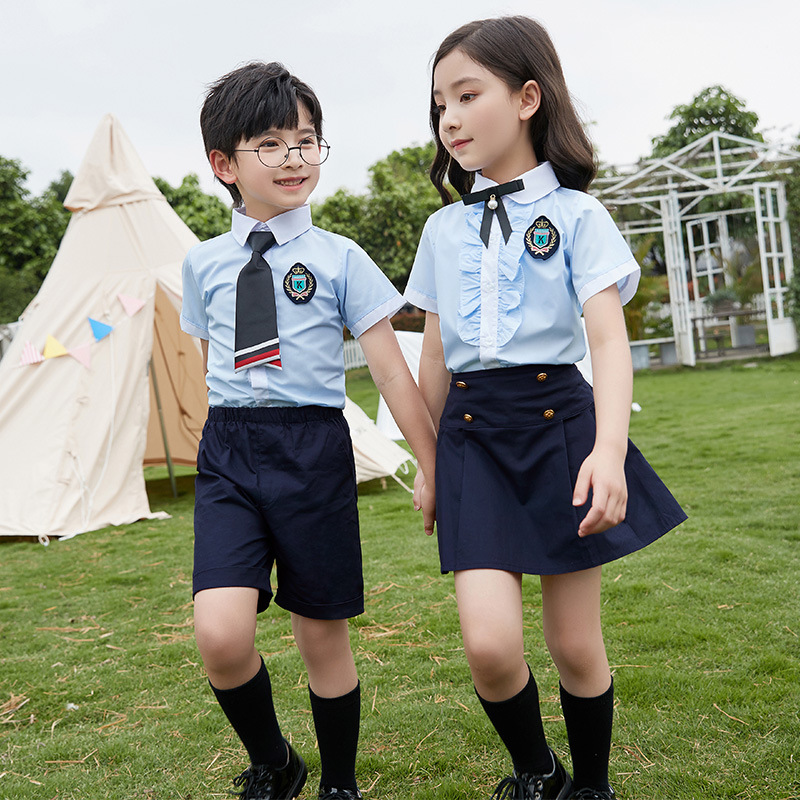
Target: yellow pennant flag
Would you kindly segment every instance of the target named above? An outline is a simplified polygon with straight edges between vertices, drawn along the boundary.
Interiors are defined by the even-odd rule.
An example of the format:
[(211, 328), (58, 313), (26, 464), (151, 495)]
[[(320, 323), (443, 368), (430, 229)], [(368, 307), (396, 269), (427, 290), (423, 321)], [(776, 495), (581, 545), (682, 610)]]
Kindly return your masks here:
[(48, 335), (43, 353), (44, 358), (47, 359), (66, 355), (69, 353), (60, 342), (51, 335)]

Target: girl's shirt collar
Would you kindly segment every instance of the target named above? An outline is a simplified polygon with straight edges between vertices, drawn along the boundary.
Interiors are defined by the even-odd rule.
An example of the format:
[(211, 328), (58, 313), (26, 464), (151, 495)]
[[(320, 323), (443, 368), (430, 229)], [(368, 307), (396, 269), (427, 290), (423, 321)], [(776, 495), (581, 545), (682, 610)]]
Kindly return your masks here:
[[(508, 198), (522, 204), (530, 204), (542, 198), (561, 186), (549, 162), (543, 162), (536, 167), (517, 177), (522, 180), (525, 186), (523, 190), (507, 195), (503, 199)], [(494, 181), (484, 177), (480, 172), (476, 172), (472, 191), (479, 191), (498, 184)]]

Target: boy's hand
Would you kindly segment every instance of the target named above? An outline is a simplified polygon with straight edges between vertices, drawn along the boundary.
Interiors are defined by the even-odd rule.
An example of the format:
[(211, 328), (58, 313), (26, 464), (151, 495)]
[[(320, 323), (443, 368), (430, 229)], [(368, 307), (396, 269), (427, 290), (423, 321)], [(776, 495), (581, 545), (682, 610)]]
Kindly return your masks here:
[(414, 482), (414, 490), (413, 501), (414, 509), (418, 511), (421, 509), (423, 513), (424, 528), (426, 535), (430, 536), (434, 533), (435, 513), (435, 489), (431, 483), (426, 482), (422, 471), (418, 469)]
[(582, 537), (607, 530), (624, 520), (627, 506), (627, 488), (624, 470), (624, 459), (609, 450), (599, 450), (595, 448), (585, 460), (580, 468), (573, 495), (573, 506), (581, 506), (586, 503), (590, 487), (593, 495), (591, 508), (579, 526), (578, 535)]

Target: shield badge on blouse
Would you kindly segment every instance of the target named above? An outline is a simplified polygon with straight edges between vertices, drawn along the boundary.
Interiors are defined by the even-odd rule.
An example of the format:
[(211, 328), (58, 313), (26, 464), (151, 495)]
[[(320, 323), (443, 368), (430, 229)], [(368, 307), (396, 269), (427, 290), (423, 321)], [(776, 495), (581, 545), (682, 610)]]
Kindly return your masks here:
[(560, 234), (550, 220), (544, 216), (539, 216), (526, 231), (524, 239), (526, 249), (535, 258), (545, 260), (552, 256), (558, 248), (560, 241)]
[(296, 304), (308, 303), (316, 291), (317, 282), (312, 272), (303, 264), (297, 263), (289, 270), (284, 279), (283, 285), (286, 295)]

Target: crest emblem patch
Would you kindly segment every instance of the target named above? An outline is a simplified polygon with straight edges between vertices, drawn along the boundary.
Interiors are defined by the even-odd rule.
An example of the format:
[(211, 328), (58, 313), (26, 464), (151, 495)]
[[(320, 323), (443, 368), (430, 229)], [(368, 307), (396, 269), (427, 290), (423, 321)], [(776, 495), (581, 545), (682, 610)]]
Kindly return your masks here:
[(560, 234), (550, 220), (544, 216), (539, 216), (526, 231), (524, 239), (526, 248), (533, 257), (544, 260), (549, 258), (558, 248), (560, 241)]
[(286, 274), (283, 284), (284, 290), (289, 299), (296, 304), (308, 303), (316, 291), (317, 284), (316, 280), (312, 272), (304, 264), (296, 263)]

